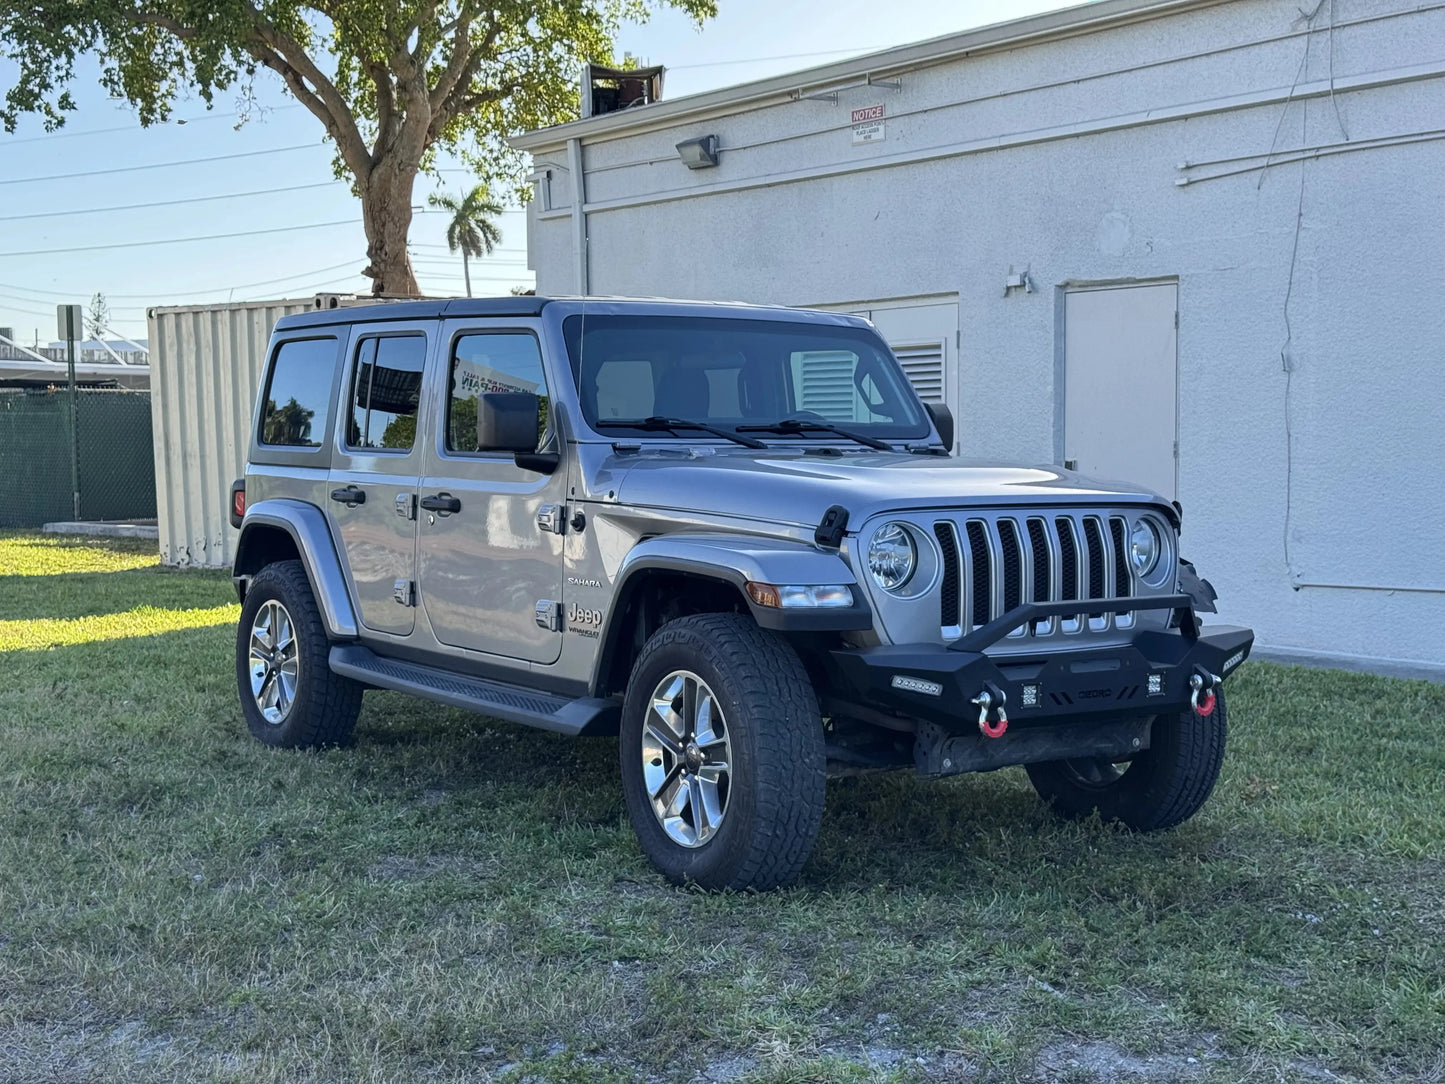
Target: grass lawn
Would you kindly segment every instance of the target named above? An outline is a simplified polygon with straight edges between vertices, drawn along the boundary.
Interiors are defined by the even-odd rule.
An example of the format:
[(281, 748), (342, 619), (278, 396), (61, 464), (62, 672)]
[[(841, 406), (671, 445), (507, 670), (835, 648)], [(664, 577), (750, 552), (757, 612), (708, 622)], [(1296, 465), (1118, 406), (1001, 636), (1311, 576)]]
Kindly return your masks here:
[(710, 895), (667, 887), (642, 858), (623, 816), (613, 739), (563, 740), (385, 693), (368, 693), (354, 748), (317, 755), (271, 751), (248, 737), (236, 701), (232, 652), (237, 609), (227, 575), (162, 570), (146, 544), (0, 534), (0, 1081), (585, 1080), (1445, 1080), (1445, 687), (1251, 663), (1230, 683), (1231, 747), (1220, 786), (1200, 817), (1175, 831), (1148, 837), (1050, 818), (1018, 769), (936, 783), (898, 774), (832, 782), (817, 852), (796, 889), (766, 896)]

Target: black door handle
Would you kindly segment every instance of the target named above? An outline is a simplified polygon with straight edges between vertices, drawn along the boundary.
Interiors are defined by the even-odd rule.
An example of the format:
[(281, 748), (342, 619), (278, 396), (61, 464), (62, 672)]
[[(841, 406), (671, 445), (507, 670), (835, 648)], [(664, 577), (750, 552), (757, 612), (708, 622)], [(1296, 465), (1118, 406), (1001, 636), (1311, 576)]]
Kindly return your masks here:
[(459, 499), (448, 494), (443, 493), (435, 495), (425, 496), (421, 498), (419, 503), (421, 508), (428, 511), (446, 514), (459, 512), (461, 508), (461, 503)]
[(349, 485), (342, 488), (338, 488), (331, 491), (330, 498), (334, 501), (345, 504), (349, 507), (365, 503), (366, 496), (365, 491), (354, 485)]

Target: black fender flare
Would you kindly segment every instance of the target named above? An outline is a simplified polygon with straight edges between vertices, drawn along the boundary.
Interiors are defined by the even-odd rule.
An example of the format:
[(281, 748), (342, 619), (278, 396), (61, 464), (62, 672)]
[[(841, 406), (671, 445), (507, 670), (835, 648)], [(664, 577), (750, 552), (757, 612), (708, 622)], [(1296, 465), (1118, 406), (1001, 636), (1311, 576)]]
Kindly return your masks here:
[(337, 550), (324, 514), (312, 504), (291, 498), (271, 498), (247, 507), (242, 523), (233, 568), (233, 578), (242, 592), (252, 573), (247, 566), (248, 538), (255, 538), (259, 527), (283, 530), (290, 537), (306, 571), (330, 638), (334, 640), (355, 640), (359, 634), (357, 617)]

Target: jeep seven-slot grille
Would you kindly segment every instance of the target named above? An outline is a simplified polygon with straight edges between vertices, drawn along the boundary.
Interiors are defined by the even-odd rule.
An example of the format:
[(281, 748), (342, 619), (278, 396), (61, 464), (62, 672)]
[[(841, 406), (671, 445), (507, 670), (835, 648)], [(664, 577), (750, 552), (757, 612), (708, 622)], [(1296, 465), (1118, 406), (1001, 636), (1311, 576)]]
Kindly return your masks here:
[[(1085, 511), (1060, 515), (1010, 515), (966, 516), (934, 522), (933, 529), (941, 550), (940, 626), (948, 632), (975, 629), (1028, 601), (1047, 602), (1132, 597), (1133, 589), (1126, 550), (1127, 528), (1124, 518), (1100, 512)], [(1079, 613), (1041, 619), (1010, 634), (1015, 638), (1131, 626), (1134, 615), (1091, 612), (1081, 607)]]

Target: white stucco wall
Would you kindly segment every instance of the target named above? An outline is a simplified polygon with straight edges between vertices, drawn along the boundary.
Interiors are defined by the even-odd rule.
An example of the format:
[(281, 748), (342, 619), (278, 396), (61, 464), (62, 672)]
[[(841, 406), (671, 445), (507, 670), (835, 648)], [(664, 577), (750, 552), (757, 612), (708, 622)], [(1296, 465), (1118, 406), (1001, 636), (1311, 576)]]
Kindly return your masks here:
[[(1177, 278), (1179, 283), (1180, 498), (1185, 510), (1185, 552), (1220, 589), (1223, 619), (1254, 625), (1262, 646), (1398, 669), (1445, 670), (1445, 367), (1438, 316), (1445, 277), (1445, 139), (1417, 138), (1445, 127), (1445, 5), (1395, 0), (1327, 0), (1307, 23), (1294, 0), (1233, 0), (1099, 31), (893, 73), (902, 89), (844, 89), (835, 102), (773, 98), (652, 129), (643, 109), (628, 130), (584, 137), (588, 292), (832, 305), (956, 293), (961, 331), (956, 399), (963, 454), (1057, 463), (1060, 453), (1058, 293), (1068, 283)], [(540, 294), (578, 292), (577, 233), (565, 145), (535, 147), (538, 168), (554, 164), (550, 209), (534, 202), (528, 236)], [(720, 166), (690, 173), (676, 159), (674, 143), (710, 132), (721, 138)], [(879, 102), (887, 109), (885, 141), (853, 147), (849, 111)], [(1002, 292), (1008, 269), (1028, 269), (1037, 293)]]

